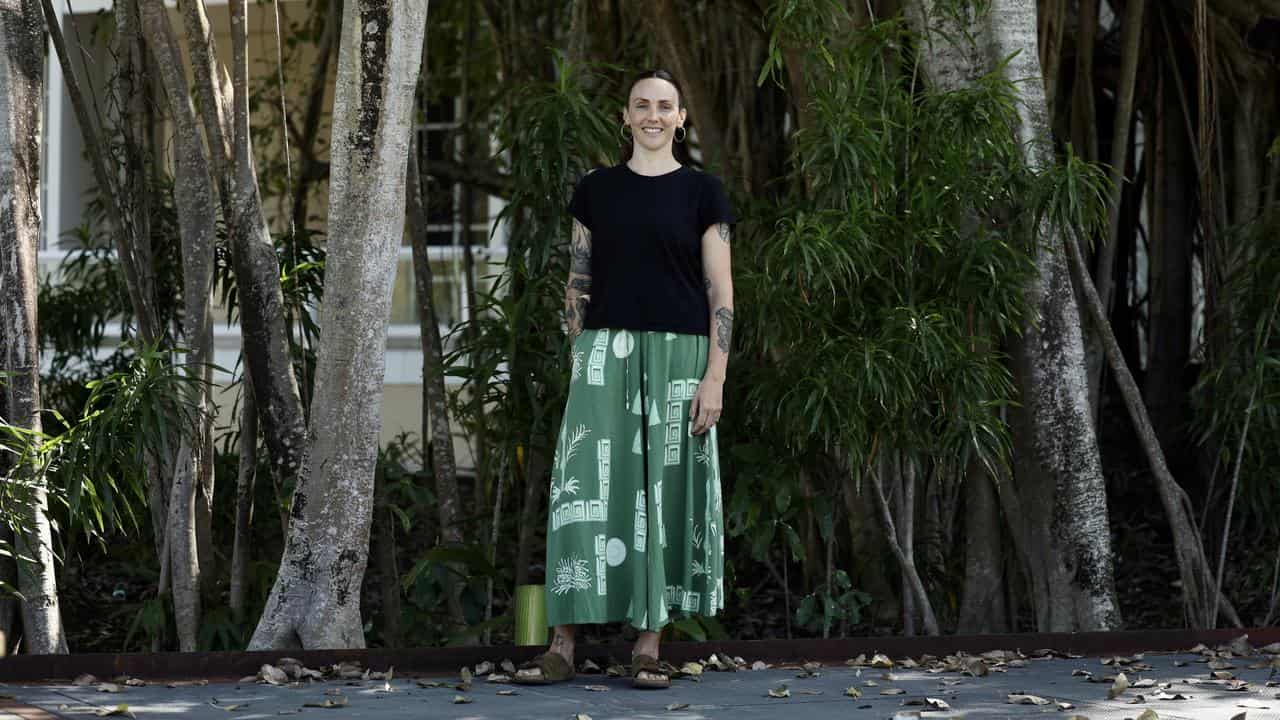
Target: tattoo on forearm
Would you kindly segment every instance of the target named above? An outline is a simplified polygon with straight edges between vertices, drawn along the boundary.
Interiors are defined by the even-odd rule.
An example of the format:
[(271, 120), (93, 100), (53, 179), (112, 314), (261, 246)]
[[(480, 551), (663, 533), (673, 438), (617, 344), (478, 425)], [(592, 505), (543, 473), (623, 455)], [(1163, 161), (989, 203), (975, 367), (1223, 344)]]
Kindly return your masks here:
[(590, 293), (592, 288), (592, 280), (590, 276), (583, 276), (575, 274), (569, 281), (569, 287), (574, 290), (585, 293)]
[(712, 286), (712, 280), (708, 277), (704, 277), (704, 284), (706, 292), (709, 294), (711, 290)]
[(733, 313), (732, 309), (725, 307), (720, 307), (715, 311), (714, 315), (716, 319), (716, 327), (717, 345), (722, 352), (728, 354), (731, 346), (733, 319)]
[(571, 272), (576, 274), (591, 275), (591, 232), (580, 225), (575, 227), (575, 232), (571, 244)]
[(716, 226), (719, 237), (726, 245), (730, 244), (731, 236), (731, 226), (727, 223), (718, 223)]

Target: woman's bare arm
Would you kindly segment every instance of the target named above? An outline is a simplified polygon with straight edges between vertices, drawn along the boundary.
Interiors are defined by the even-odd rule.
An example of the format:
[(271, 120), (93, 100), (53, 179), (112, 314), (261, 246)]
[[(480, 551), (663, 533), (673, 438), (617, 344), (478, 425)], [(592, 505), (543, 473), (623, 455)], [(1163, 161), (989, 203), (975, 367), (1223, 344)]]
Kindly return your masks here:
[(728, 223), (719, 223), (707, 229), (703, 235), (701, 247), (710, 312), (710, 337), (707, 368), (691, 408), (692, 433), (699, 434), (705, 432), (719, 419), (722, 408), (722, 391), (726, 376), (733, 329), (733, 312), (734, 308), (730, 250), (731, 228)]
[(573, 341), (582, 331), (586, 308), (590, 300), (592, 280), (591, 271), (591, 232), (579, 221), (574, 218), (570, 250), (570, 268), (565, 293), (565, 314), (569, 338)]

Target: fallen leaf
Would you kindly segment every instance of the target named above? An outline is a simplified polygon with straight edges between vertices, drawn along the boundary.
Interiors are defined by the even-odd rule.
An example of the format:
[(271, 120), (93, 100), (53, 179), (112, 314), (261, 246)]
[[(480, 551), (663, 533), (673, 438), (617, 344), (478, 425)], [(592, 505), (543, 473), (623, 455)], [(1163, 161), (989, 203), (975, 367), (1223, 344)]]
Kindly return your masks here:
[(1269, 709), (1269, 705), (1264, 704), (1261, 702), (1253, 700), (1243, 700), (1236, 703), (1237, 707), (1241, 707), (1251, 709)]
[(770, 689), (768, 692), (768, 696), (772, 698), (789, 698), (791, 695), (789, 688), (784, 685), (777, 688)]
[(869, 664), (874, 668), (893, 668), (893, 661), (883, 654), (875, 654)]
[(852, 698), (861, 698), (862, 694), (861, 690), (856, 687), (851, 686), (846, 688), (844, 694)]
[(516, 690), (512, 689), (505, 689), (501, 690), (497, 690), (496, 694), (502, 696), (512, 696), (518, 694)]
[(1054, 703), (1059, 711), (1063, 711), (1073, 709), (1075, 707), (1072, 703), (1064, 701), (1059, 701)]
[(584, 713), (576, 713), (570, 720), (593, 720), (590, 716)]
[(1244, 634), (1232, 640), (1228, 648), (1233, 655), (1242, 656), (1247, 656), (1252, 655), (1254, 651), (1248, 640), (1248, 635)]
[(757, 660), (752, 663), (751, 668), (752, 671), (758, 671), (765, 670), (769, 667), (765, 662), (760, 660)]
[(1029, 694), (1017, 693), (1011, 693), (1007, 695), (1006, 702), (1009, 704), (1032, 705), (1040, 706), (1052, 704), (1050, 700), (1039, 696)]
[(452, 701), (453, 704), (469, 704), (475, 701), (471, 698), (463, 695), (455, 695)]
[(73, 680), (72, 684), (76, 686), (84, 686), (91, 685), (97, 682), (97, 679), (94, 675), (85, 673), (78, 676)]
[(1136, 720), (1159, 720), (1159, 716), (1154, 710), (1150, 709), (1146, 709), (1138, 716)]
[(899, 695), (907, 693), (904, 689), (898, 688), (887, 688), (880, 691), (880, 695)]
[(605, 671), (606, 676), (612, 678), (622, 677), (627, 674), (625, 666), (615, 663), (607, 667)]
[(334, 709), (348, 706), (348, 699), (344, 696), (329, 697), (318, 703), (304, 703), (303, 707), (319, 708), (326, 709)]
[(448, 683), (441, 681), (418, 679), (415, 681), (419, 688), (436, 688), (448, 686)]
[(1207, 666), (1212, 670), (1226, 670), (1233, 669), (1237, 666), (1227, 661), (1222, 659), (1214, 659), (1207, 663)]
[(932, 710), (949, 710), (951, 706), (943, 700), (935, 698), (923, 697), (925, 698), (911, 698), (903, 701), (902, 706), (926, 706)]
[(96, 715), (101, 717), (112, 716), (121, 716), (136, 717), (130, 712), (128, 704), (119, 704), (113, 708), (105, 708), (107, 707), (98, 708), (94, 711)]
[(584, 685), (581, 687), (585, 690), (592, 692), (608, 692), (609, 688), (604, 685)]
[(511, 676), (504, 673), (491, 673), (486, 677), (486, 682), (491, 683), (506, 683), (511, 682), (512, 678)]
[(703, 665), (697, 662), (686, 662), (681, 667), (679, 671), (683, 674), (695, 676), (701, 675), (704, 669)]
[(861, 654), (855, 658), (844, 661), (847, 666), (858, 666), (866, 664), (866, 658), (865, 654)]
[(474, 676), (480, 676), (489, 674), (494, 670), (494, 666), (492, 662), (488, 661), (483, 661), (476, 665), (474, 671)]
[(147, 685), (146, 681), (138, 678), (130, 677), (124, 680), (124, 685), (132, 687), (142, 687)]
[(674, 711), (686, 709), (689, 707), (689, 703), (670, 703), (664, 708), (668, 711)]
[(97, 685), (98, 692), (111, 693), (119, 693), (122, 691), (122, 687), (116, 683), (102, 682)]
[(1149, 678), (1142, 678), (1133, 682), (1130, 687), (1138, 689), (1154, 687), (1156, 684), (1156, 680)]
[(1108, 699), (1114, 699), (1126, 690), (1131, 685), (1124, 673), (1120, 673), (1116, 678), (1112, 686), (1108, 691)]
[(280, 668), (270, 664), (263, 664), (260, 669), (259, 676), (263, 682), (273, 685), (281, 685), (288, 682), (288, 676), (286, 672)]
[(1263, 653), (1275, 655), (1280, 655), (1280, 642), (1274, 642), (1260, 648), (1258, 650)]
[(510, 675), (514, 675), (516, 671), (516, 667), (514, 663), (509, 659), (503, 659), (500, 664), (501, 669), (505, 672)]
[(586, 659), (579, 665), (579, 672), (586, 674), (597, 674), (601, 672), (600, 666), (591, 659)]
[(215, 700), (209, 704), (214, 707), (225, 711), (230, 712), (248, 707), (248, 705), (243, 703), (227, 704), (226, 705), (220, 704)]

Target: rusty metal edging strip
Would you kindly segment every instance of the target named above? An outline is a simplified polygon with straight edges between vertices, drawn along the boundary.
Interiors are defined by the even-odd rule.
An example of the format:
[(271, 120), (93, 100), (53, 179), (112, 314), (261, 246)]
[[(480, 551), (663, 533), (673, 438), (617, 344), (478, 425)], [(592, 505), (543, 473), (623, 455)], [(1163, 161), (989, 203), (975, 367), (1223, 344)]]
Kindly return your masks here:
[[(1247, 633), (1255, 647), (1280, 641), (1280, 627), (1243, 630), (1157, 630), (1079, 633), (1030, 633), (995, 635), (962, 635), (820, 639), (684, 642), (664, 643), (662, 657), (673, 662), (704, 658), (714, 653), (773, 662), (808, 660), (835, 664), (862, 654), (883, 653), (893, 658), (951, 654), (963, 651), (974, 654), (996, 649), (1017, 650), (1027, 653), (1040, 649), (1090, 656), (1186, 650), (1200, 642), (1213, 647)], [(288, 655), (315, 669), (343, 661), (355, 661), (376, 670), (394, 667), (398, 674), (446, 674), (487, 660), (496, 662), (507, 658), (520, 663), (542, 650), (537, 646), (491, 646), (487, 647), (440, 647), (401, 649), (369, 649), (236, 652), (80, 654), (56, 656), (21, 655), (0, 659), (0, 682), (68, 680), (86, 672), (105, 679), (123, 675), (148, 679), (233, 679), (256, 674), (261, 666)], [(607, 645), (580, 645), (577, 654), (579, 658), (611, 658), (625, 662), (629, 657), (630, 645), (620, 643)]]

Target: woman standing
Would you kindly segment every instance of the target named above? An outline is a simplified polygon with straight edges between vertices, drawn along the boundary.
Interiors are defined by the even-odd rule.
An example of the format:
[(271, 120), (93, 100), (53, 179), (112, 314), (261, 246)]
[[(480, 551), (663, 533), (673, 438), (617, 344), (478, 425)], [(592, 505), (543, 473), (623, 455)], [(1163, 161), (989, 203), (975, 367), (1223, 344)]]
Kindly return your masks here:
[(678, 85), (668, 72), (654, 69), (633, 80), (620, 131), (632, 141), (628, 161), (589, 173), (577, 186), (568, 209), (574, 218), (566, 307), (568, 330), (573, 341), (571, 386), (553, 462), (547, 534), (547, 614), (554, 631), (551, 647), (517, 671), (516, 682), (541, 684), (572, 679), (576, 624), (626, 621), (640, 631), (632, 654), (632, 674), (636, 687), (669, 688), (670, 678), (658, 665), (660, 629), (673, 619), (693, 614), (712, 615), (724, 606), (722, 505), (715, 426), (720, 417), (733, 320), (730, 237), (733, 214), (719, 179), (678, 163), (672, 144), (684, 141), (686, 112)]

